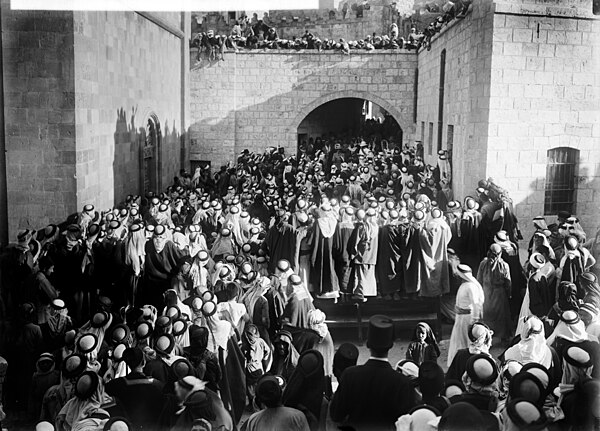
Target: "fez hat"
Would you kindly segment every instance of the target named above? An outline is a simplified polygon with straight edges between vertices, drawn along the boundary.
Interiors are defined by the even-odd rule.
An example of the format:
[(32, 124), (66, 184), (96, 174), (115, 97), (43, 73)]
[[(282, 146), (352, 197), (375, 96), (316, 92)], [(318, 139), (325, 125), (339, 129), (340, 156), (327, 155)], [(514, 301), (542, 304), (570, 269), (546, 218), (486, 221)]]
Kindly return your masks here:
[(334, 355), (333, 360), (333, 367), (339, 369), (344, 369), (350, 366), (356, 365), (358, 359), (359, 353), (358, 348), (354, 344), (350, 343), (342, 343), (337, 350)]
[(394, 333), (394, 324), (391, 318), (383, 315), (374, 315), (369, 320), (367, 343), (367, 348), (374, 349), (389, 350), (393, 345), (395, 336)]

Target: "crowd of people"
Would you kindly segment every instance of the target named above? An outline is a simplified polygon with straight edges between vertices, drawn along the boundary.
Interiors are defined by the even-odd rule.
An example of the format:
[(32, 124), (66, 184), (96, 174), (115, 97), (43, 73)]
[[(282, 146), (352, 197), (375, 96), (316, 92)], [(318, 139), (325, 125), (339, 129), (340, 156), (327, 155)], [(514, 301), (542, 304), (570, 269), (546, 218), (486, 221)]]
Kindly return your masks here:
[[(0, 311), (6, 326), (0, 370), (6, 372), (3, 399), (10, 412), (18, 412), (36, 430), (278, 430), (357, 429), (444, 430), (522, 429), (583, 430), (598, 426), (598, 350), (600, 291), (586, 235), (575, 216), (560, 212), (557, 223), (547, 226), (544, 217), (536, 217), (525, 266), (520, 263), (518, 241), (522, 239), (509, 194), (491, 179), (481, 181), (474, 195), (457, 201), (451, 188), (452, 171), (448, 153), (441, 149), (435, 166), (423, 162), (422, 147), (403, 147), (377, 133), (361, 136), (331, 134), (306, 141), (297, 157), (271, 147), (262, 154), (245, 151), (213, 176), (206, 168), (182, 175), (163, 193), (129, 197), (114, 209), (100, 210), (90, 203), (59, 224), (19, 231), (17, 242), (6, 247), (0, 257)], [(385, 316), (371, 316), (367, 344), (372, 358), (357, 367), (358, 349), (350, 343), (335, 347), (318, 300), (365, 302), (374, 297), (393, 302), (440, 296), (444, 314), (454, 322), (445, 374), (438, 362), (441, 352), (432, 329), (425, 323), (418, 324), (404, 360), (392, 367), (386, 358), (395, 338), (393, 321)], [(499, 358), (491, 358), (490, 349), (494, 334), (510, 346)]]
[(326, 38), (322, 39), (307, 30), (302, 36), (293, 36), (289, 38), (281, 38), (275, 27), (269, 25), (262, 20), (250, 21), (248, 17), (243, 17), (234, 24), (229, 35), (216, 35), (214, 30), (209, 30), (195, 34), (191, 42), (192, 47), (197, 48), (196, 61), (202, 61), (203, 57), (213, 61), (219, 59), (224, 60), (224, 54), (227, 50), (252, 49), (281, 49), (336, 50), (348, 55), (351, 50), (379, 50), (400, 49), (417, 50), (423, 47), (430, 49), (431, 38), (440, 31), (446, 25), (455, 19), (465, 18), (472, 0), (446, 1), (442, 7), (441, 14), (432, 22), (420, 31), (416, 27), (412, 27), (409, 34), (405, 37), (399, 34), (399, 29), (397, 23), (392, 23), (387, 34), (373, 34), (359, 40), (332, 39)]

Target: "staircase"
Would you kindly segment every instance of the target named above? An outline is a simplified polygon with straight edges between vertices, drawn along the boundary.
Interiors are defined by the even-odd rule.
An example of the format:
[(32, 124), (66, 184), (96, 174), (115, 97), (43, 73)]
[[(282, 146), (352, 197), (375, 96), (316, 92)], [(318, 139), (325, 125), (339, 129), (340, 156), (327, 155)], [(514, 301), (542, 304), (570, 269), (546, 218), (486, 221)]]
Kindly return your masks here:
[(366, 303), (358, 303), (351, 301), (343, 301), (341, 298), (337, 304), (331, 300), (315, 299), (314, 303), (315, 307), (323, 311), (327, 315), (326, 323), (335, 340), (335, 333), (343, 331), (347, 333), (348, 329), (355, 329), (357, 341), (361, 344), (366, 337), (369, 319), (372, 315), (379, 314), (386, 315), (394, 321), (396, 334), (407, 331), (412, 332), (418, 322), (425, 322), (430, 325), (439, 341), (442, 337), (442, 328), (440, 315), (439, 298), (424, 298), (419, 297), (412, 299), (402, 299), (398, 301), (370, 298)]

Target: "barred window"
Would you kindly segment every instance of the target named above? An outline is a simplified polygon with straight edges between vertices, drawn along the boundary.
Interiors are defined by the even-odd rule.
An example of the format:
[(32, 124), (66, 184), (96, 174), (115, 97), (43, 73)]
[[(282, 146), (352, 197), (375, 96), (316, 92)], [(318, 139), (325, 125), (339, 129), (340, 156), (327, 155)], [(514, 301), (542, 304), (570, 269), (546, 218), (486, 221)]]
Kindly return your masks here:
[(561, 147), (548, 150), (547, 166), (546, 171), (545, 198), (544, 215), (556, 215), (558, 211), (564, 210), (570, 213), (575, 213), (576, 185), (577, 166), (579, 159), (579, 150), (566, 147)]
[(428, 146), (428, 155), (432, 155), (433, 153), (433, 140), (434, 126), (432, 122), (429, 122), (429, 127)]

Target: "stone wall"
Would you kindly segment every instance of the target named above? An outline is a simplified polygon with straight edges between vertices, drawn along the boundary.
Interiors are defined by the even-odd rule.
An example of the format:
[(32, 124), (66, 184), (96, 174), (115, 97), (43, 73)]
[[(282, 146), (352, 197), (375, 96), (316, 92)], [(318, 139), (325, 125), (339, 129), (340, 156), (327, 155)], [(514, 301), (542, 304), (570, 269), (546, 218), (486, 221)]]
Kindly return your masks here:
[(356, 97), (370, 100), (388, 111), (398, 122), (404, 133), (404, 142), (410, 142), (414, 137), (414, 96), (413, 92), (417, 57), (413, 51), (352, 53), (348, 56), (335, 52), (295, 51), (279, 51), (227, 53), (224, 60), (193, 69), (190, 75), (191, 113), (190, 117), (191, 158), (197, 160), (210, 160), (214, 168), (226, 163), (245, 148), (261, 152), (267, 147), (281, 145), (288, 153), (296, 151), (297, 129), (304, 118), (317, 107), (329, 101), (346, 97)]
[[(580, 151), (575, 210), (587, 232), (594, 232), (598, 225), (597, 216), (600, 203), (600, 67), (600, 21), (591, 14), (591, 2), (578, 0), (555, 2), (538, 0), (525, 2), (497, 2), (494, 21), (493, 57), (491, 67), (490, 121), (487, 160), (487, 173), (509, 189), (516, 204), (516, 211), (525, 232), (532, 233), (532, 218), (544, 213), (544, 197), (548, 149), (560, 147), (572, 147)], [(549, 221), (554, 221), (553, 215), (546, 215)]]
[(4, 102), (7, 172), (9, 239), (14, 242), (17, 228), (37, 228), (58, 220), (76, 210), (76, 184), (75, 167), (76, 151), (75, 128), (75, 95), (73, 53), (73, 14), (68, 12), (35, 12), (10, 10), (9, 1), (3, 0), (1, 4), (2, 10), (2, 38), (5, 98)]
[(438, 117), (441, 55), (444, 49), (446, 54), (443, 116), (442, 131), (442, 149), (448, 149), (448, 125), (453, 126), (453, 161), (453, 188), (456, 198), (461, 200), (469, 194), (473, 195), (479, 179), (486, 176), (486, 165), (488, 108), (492, 34), (491, 21), (493, 16), (489, 2), (481, 1), (474, 3), (473, 11), (463, 20), (456, 20), (434, 37), (431, 46), (431, 50), (422, 49), (418, 54), (417, 123), (417, 131), (416, 138), (424, 144), (425, 162), (435, 165), (437, 160), (438, 138)]
[(140, 147), (144, 140), (144, 129), (149, 114), (155, 114), (160, 121), (162, 133), (161, 162), (161, 184), (164, 188), (179, 171), (184, 154), (181, 136), (184, 126), (186, 73), (189, 69), (188, 42), (184, 32), (190, 19), (178, 13), (153, 15), (128, 12), (62, 12), (12, 11), (2, 0), (2, 14), (6, 133), (7, 139), (7, 183), (9, 211), (9, 235), (13, 240), (17, 229), (28, 227), (37, 228), (64, 220), (67, 215), (81, 209), (85, 203), (93, 203), (100, 209), (111, 207), (127, 195), (140, 192)]
[[(182, 132), (182, 61), (181, 39), (140, 14), (133, 12), (76, 12), (74, 16), (75, 28), (75, 88), (77, 96), (76, 105), (78, 208), (88, 202), (97, 202), (103, 209), (123, 200), (127, 194), (141, 193), (140, 152), (143, 145), (148, 117), (154, 113), (159, 120), (162, 136), (160, 152), (157, 156), (161, 163), (159, 189), (166, 187), (180, 170), (180, 136)], [(158, 14), (164, 21), (175, 28), (181, 29), (176, 19), (179, 14)]]

